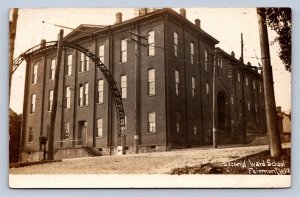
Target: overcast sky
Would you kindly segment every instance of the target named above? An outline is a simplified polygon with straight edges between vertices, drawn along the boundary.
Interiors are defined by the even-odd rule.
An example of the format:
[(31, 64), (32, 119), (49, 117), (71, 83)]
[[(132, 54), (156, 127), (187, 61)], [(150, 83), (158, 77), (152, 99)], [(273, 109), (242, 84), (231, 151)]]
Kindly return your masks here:
[[(23, 52), (35, 45), (39, 44), (41, 39), (45, 39), (48, 41), (56, 40), (59, 28), (47, 23), (62, 25), (68, 27), (75, 28), (81, 24), (110, 25), (114, 24), (115, 20), (115, 12), (123, 12), (123, 21), (134, 17), (133, 9), (115, 9), (117, 8), (101, 9), (92, 8), (84, 9), (65, 9), (20, 9), (19, 14), (16, 39), (15, 44), (15, 58)], [(202, 29), (220, 41), (220, 44), (216, 45), (228, 53), (235, 52), (237, 58), (240, 57), (241, 51), (240, 38), (240, 34), (243, 33), (244, 41), (244, 56), (245, 62), (251, 62), (252, 65), (258, 65), (258, 61), (260, 64), (260, 51), (259, 38), (256, 9), (252, 8), (186, 8), (187, 12), (187, 18), (192, 22), (198, 17), (201, 21), (201, 25)], [(276, 102), (277, 106), (282, 106), (283, 111), (290, 111), (291, 107), (291, 73), (285, 71), (284, 66), (278, 57), (278, 44), (270, 45), (271, 61), (273, 68), (273, 73)], [(18, 113), (22, 113), (24, 85), (25, 71), (25, 64), (23, 63), (13, 75), (10, 107)], [(269, 41), (275, 40), (276, 32), (269, 30)], [(64, 29), (66, 36), (71, 30)], [(174, 10), (179, 11), (176, 7)], [(41, 22), (45, 21), (48, 23)]]

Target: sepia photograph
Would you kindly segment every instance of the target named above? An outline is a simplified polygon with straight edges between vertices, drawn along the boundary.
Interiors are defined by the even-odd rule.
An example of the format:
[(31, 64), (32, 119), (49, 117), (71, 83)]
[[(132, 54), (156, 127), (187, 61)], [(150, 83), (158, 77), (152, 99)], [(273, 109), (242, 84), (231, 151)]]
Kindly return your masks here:
[(147, 8), (10, 8), (9, 16), (9, 187), (14, 188), (286, 188), (291, 186), (291, 55), (292, 9), (287, 7), (229, 8), (215, 7)]

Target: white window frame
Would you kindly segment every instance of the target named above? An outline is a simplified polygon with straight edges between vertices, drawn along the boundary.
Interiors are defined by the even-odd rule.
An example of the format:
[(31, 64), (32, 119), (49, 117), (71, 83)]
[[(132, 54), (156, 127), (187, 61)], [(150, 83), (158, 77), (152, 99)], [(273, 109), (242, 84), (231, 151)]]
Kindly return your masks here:
[(53, 90), (49, 90), (48, 101), (48, 111), (51, 112), (53, 103), (53, 94), (54, 94)]
[(190, 42), (190, 54), (191, 58), (190, 56), (191, 60), (190, 58), (191, 64), (193, 64), (195, 63), (195, 53), (194, 46), (194, 42)]
[(192, 79), (192, 98), (195, 99), (196, 95), (196, 80), (194, 76), (190, 79)]
[(101, 118), (97, 119), (97, 137), (103, 137), (103, 120), (104, 119)]
[(127, 62), (127, 39), (122, 39), (120, 43), (121, 47), (120, 45), (120, 59), (121, 63), (123, 63)]
[(150, 57), (155, 55), (155, 32), (153, 31), (149, 31), (148, 34), (148, 56)]
[(179, 96), (181, 92), (180, 91), (180, 71), (176, 70), (175, 71), (175, 92), (177, 96)]
[(70, 126), (69, 122), (65, 122), (64, 125), (64, 139), (62, 140), (68, 140), (69, 138), (70, 130)]
[(150, 96), (154, 96), (155, 94), (155, 69), (149, 69), (148, 72), (148, 95)]
[(84, 98), (84, 84), (79, 84), (79, 97), (78, 106), (82, 107), (84, 104), (84, 100), (83, 102)]
[(72, 70), (72, 61), (73, 57), (72, 54), (69, 54), (67, 57), (67, 71), (66, 75), (69, 76), (71, 76)]
[(204, 51), (204, 61), (205, 71), (208, 71), (208, 53), (206, 49)]
[(54, 80), (55, 76), (56, 62), (56, 60), (54, 59), (52, 59), (50, 65), (50, 79), (53, 80)]
[(98, 50), (99, 55), (99, 59), (103, 64), (104, 62), (104, 49), (105, 51), (104, 45), (99, 45)]
[(148, 133), (156, 133), (156, 117), (155, 112), (149, 112), (148, 115)]
[(89, 93), (89, 85), (90, 84), (86, 83), (84, 85), (84, 106), (88, 106), (88, 105), (89, 101), (88, 103)]
[(37, 78), (38, 66), (36, 63), (33, 67), (32, 80), (32, 84), (37, 84)]
[(209, 95), (210, 95), (210, 90), (209, 83), (207, 83), (205, 84), (206, 90), (206, 94)]
[(28, 129), (28, 143), (33, 143), (34, 139), (34, 134), (33, 129), (34, 128), (30, 127)]
[(71, 89), (68, 85), (68, 87), (66, 87), (66, 109), (70, 109), (71, 103)]
[(35, 93), (31, 95), (31, 105), (30, 112), (31, 114), (35, 113), (36, 107), (36, 94)]
[(97, 103), (103, 103), (104, 101), (104, 81), (103, 79), (99, 79), (98, 82), (98, 96)]
[(127, 75), (121, 75), (120, 79), (121, 83), (121, 95), (122, 99), (127, 99)]
[(179, 47), (178, 37), (178, 33), (176, 32), (174, 32), (174, 56), (177, 57), (178, 57)]

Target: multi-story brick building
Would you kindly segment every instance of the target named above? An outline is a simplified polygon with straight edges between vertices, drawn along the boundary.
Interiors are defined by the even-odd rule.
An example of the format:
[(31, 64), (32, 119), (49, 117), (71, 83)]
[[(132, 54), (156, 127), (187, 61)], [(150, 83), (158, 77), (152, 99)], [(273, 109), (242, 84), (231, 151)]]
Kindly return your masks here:
[[(107, 26), (82, 25), (64, 37), (64, 41), (73, 42), (86, 48), (97, 56), (108, 68), (119, 88), (123, 101), (126, 119), (126, 144), (128, 151), (132, 150), (135, 134), (139, 138), (138, 142), (140, 151), (159, 150), (168, 150), (173, 148), (208, 145), (212, 144), (212, 104), (216, 103), (215, 117), (217, 129), (218, 143), (244, 142), (245, 136), (252, 134), (264, 133), (264, 111), (262, 83), (261, 75), (256, 70), (236, 59), (233, 54), (230, 55), (214, 46), (220, 42), (201, 29), (200, 20), (196, 19), (194, 24), (186, 19), (185, 9), (181, 9), (179, 14), (171, 9), (166, 8), (147, 13), (147, 9), (140, 11), (138, 17), (122, 22), (122, 13), (116, 13), (116, 24)], [(56, 152), (55, 157), (74, 157), (83, 154), (81, 147), (86, 145), (95, 148), (103, 154), (113, 154), (117, 144), (117, 118), (109, 87), (100, 70), (96, 69), (95, 63), (83, 54), (73, 49), (64, 48), (63, 53), (61, 71), (59, 75), (58, 103), (54, 141), (54, 145)], [(40, 159), (42, 155), (38, 137), (49, 135), (50, 113), (53, 97), (56, 50), (50, 50), (45, 53), (34, 56), (27, 61), (22, 148), (23, 160), (27, 158), (34, 160)], [(212, 86), (214, 64), (216, 69), (215, 102), (212, 98), (213, 91)]]

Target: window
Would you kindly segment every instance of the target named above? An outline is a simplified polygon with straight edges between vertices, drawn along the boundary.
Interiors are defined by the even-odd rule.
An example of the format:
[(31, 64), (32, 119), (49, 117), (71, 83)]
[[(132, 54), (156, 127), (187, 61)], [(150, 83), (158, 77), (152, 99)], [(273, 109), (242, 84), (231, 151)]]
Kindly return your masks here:
[(103, 64), (104, 62), (104, 45), (100, 45), (99, 48), (99, 59)]
[(248, 78), (246, 77), (245, 81), (246, 79), (246, 86), (248, 86)]
[(78, 105), (81, 106), (87, 106), (88, 104), (88, 87), (89, 89), (88, 83), (83, 83), (85, 84), (79, 84), (79, 98)]
[(88, 83), (85, 83), (84, 92), (84, 105), (87, 106), (88, 104), (88, 86), (89, 88)]
[(260, 83), (259, 85), (259, 91), (261, 94), (262, 91), (262, 87)]
[(148, 127), (149, 125), (148, 130), (149, 133), (154, 133), (156, 132), (156, 128), (155, 123), (156, 125), (155, 120), (155, 112), (151, 112), (153, 113), (148, 113)]
[(234, 98), (235, 97), (231, 96), (231, 103), (233, 106), (234, 102)]
[(64, 124), (64, 134), (63, 138), (64, 140), (69, 139), (70, 128), (68, 127), (70, 126), (69, 123), (70, 122), (68, 122)]
[(237, 76), (238, 77), (238, 81), (239, 83), (241, 79), (240, 78), (240, 74), (239, 72)]
[(98, 103), (103, 103), (103, 98), (104, 100), (103, 95), (103, 88), (104, 90), (103, 85), (103, 80), (101, 79), (99, 80), (98, 81)]
[(254, 79), (253, 81), (253, 90), (257, 89), (256, 88), (256, 85)]
[(34, 136), (32, 127), (29, 127), (28, 137), (28, 141), (29, 143), (33, 143), (33, 138)]
[(258, 110), (258, 106), (259, 105), (255, 104), (255, 111), (257, 114)]
[(85, 56), (85, 71), (89, 71), (89, 57)]
[(174, 54), (177, 58), (178, 54), (179, 45), (178, 42), (178, 36), (177, 32), (174, 32)]
[(79, 106), (83, 106), (83, 90), (84, 92), (83, 84), (80, 84), (79, 87)]
[(103, 137), (103, 119), (98, 119), (97, 122), (97, 137)]
[(179, 133), (180, 131), (181, 117), (180, 113), (177, 112), (176, 115), (176, 132)]
[(248, 111), (252, 110), (251, 109), (251, 105), (249, 101), (248, 103)]
[(79, 72), (83, 72), (84, 70), (84, 66), (85, 68), (84, 63), (85, 62), (84, 59), (85, 57), (83, 53), (81, 53), (80, 56), (80, 65)]
[(179, 71), (175, 70), (175, 89), (177, 97), (179, 94), (180, 96), (180, 75)]
[(66, 89), (66, 108), (69, 109), (70, 109), (70, 105), (71, 95), (71, 89), (72, 88), (68, 87)]
[(89, 70), (89, 57), (85, 56), (82, 52), (80, 55), (80, 63), (79, 72), (84, 72)]
[(209, 89), (209, 85), (210, 84), (206, 83), (206, 93), (208, 96), (210, 92)]
[(148, 94), (151, 95), (155, 95), (155, 71), (154, 69), (150, 69), (149, 71), (148, 69)]
[(205, 69), (207, 72), (208, 70), (208, 53), (206, 49), (205, 49), (204, 53), (204, 57), (205, 63), (204, 61)]
[(191, 53), (190, 51), (191, 59), (191, 64), (194, 64), (195, 59), (194, 50), (194, 43), (192, 42), (190, 43), (190, 47)]
[(36, 84), (37, 82), (37, 74), (38, 66), (36, 63), (33, 67), (32, 80), (32, 84)]
[(155, 54), (155, 44), (154, 31), (150, 31), (149, 33), (148, 31), (148, 56), (154, 56)]
[(196, 82), (195, 77), (192, 77), (192, 97), (194, 100), (196, 93)]
[(126, 99), (127, 97), (127, 75), (122, 75), (121, 78), (121, 95), (122, 99)]
[(67, 60), (67, 75), (70, 76), (71, 76), (72, 70), (72, 55), (68, 55)]
[(56, 64), (54, 59), (51, 60), (50, 71), (50, 79), (53, 80), (55, 75), (55, 69), (56, 65), (54, 64)]
[(221, 57), (220, 60), (220, 67), (223, 68), (223, 61)]
[(53, 90), (51, 90), (49, 91), (48, 100), (48, 111), (51, 111), (52, 110), (53, 98)]
[(198, 135), (198, 131), (196, 123), (194, 123), (193, 129), (194, 135)]
[(122, 63), (127, 62), (127, 41), (128, 40), (124, 39), (122, 40), (121, 41), (121, 61)]
[(30, 112), (33, 113), (35, 113), (35, 109), (36, 99), (36, 94), (32, 94), (31, 97), (31, 108)]

